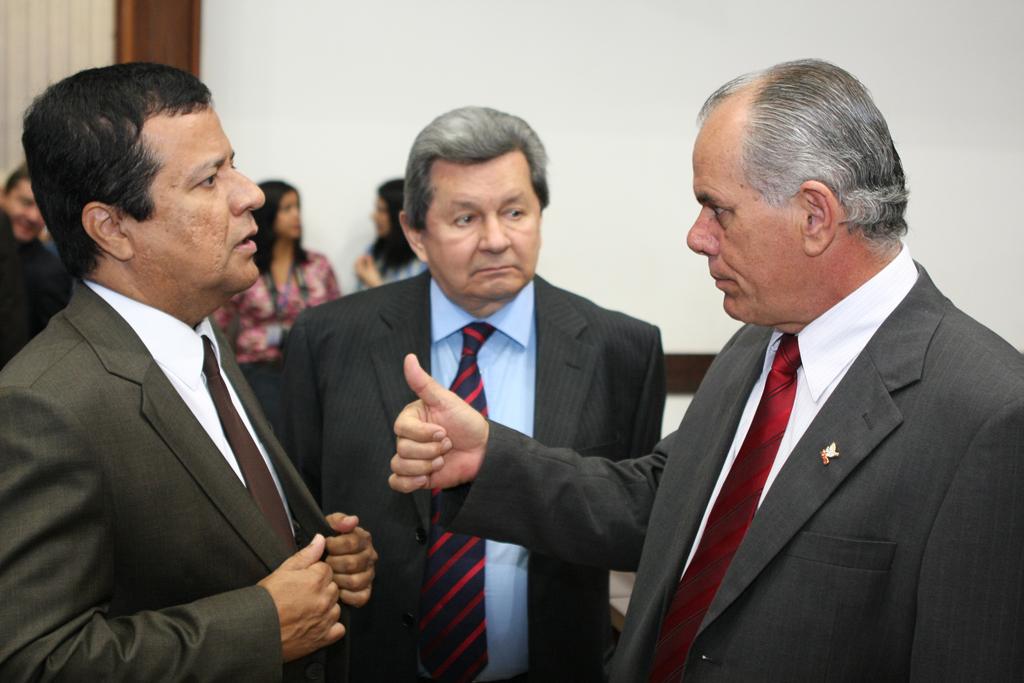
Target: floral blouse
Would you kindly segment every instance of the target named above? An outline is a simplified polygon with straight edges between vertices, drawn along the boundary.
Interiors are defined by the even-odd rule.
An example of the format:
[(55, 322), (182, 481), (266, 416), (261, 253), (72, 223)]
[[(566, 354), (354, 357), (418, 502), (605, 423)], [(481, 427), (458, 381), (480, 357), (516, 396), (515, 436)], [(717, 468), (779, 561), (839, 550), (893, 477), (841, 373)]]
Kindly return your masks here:
[(307, 250), (307, 262), (296, 267), (301, 271), (301, 278), (294, 272), (287, 284), (277, 292), (278, 305), (275, 309), (274, 295), (268, 286), (267, 278), (264, 274), (247, 290), (236, 295), (224, 306), (213, 313), (213, 320), (227, 333), (236, 335), (233, 340), (238, 363), (277, 362), (282, 359), (281, 342), (282, 332), (286, 333), (302, 310), (339, 298), (341, 294), (335, 275), (326, 258), (321, 254)]

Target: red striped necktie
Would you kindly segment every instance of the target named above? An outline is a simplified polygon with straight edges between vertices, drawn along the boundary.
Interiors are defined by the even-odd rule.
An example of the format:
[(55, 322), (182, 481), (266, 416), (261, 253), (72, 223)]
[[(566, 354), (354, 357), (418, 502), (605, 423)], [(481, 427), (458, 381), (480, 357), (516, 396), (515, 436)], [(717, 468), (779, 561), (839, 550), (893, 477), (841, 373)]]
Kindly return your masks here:
[[(424, 584), (421, 590), (420, 659), (434, 680), (449, 682), (471, 682), (487, 664), (486, 614), (484, 605), (485, 539), (446, 531), (439, 523), (441, 489), (434, 489), (432, 493), (430, 537)], [(482, 378), (477, 362), (477, 352), (494, 331), (494, 327), (485, 323), (475, 322), (463, 327), (463, 347), (459, 366), (450, 389), (487, 417), (488, 413)]]
[(784, 334), (771, 366), (762, 395), (750, 427), (711, 511), (697, 549), (678, 586), (661, 628), (650, 679), (652, 683), (680, 680), (687, 656), (705, 614), (752, 520), (789, 420), (796, 392), (797, 369), (800, 365), (800, 353), (795, 335)]

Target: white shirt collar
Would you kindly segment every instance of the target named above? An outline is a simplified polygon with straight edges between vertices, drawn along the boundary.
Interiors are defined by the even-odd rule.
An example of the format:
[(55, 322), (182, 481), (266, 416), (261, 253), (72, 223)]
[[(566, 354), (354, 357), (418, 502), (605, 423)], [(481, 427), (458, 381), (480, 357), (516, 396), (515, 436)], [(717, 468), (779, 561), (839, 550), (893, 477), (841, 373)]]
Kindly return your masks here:
[[(824, 392), (856, 358), (878, 329), (909, 292), (917, 281), (918, 272), (907, 247), (903, 245), (899, 254), (878, 273), (845, 298), (805, 327), (798, 335), (804, 380), (813, 399), (817, 402)], [(775, 331), (770, 346), (774, 347), (782, 333)]]
[(202, 322), (193, 329), (180, 320), (160, 310), (119, 293), (93, 281), (85, 280), (85, 284), (108, 303), (132, 328), (160, 366), (194, 391), (204, 386), (202, 367), (204, 353), (201, 336), (208, 336), (212, 340), (219, 364), (220, 352), (216, 338), (208, 318), (204, 318)]

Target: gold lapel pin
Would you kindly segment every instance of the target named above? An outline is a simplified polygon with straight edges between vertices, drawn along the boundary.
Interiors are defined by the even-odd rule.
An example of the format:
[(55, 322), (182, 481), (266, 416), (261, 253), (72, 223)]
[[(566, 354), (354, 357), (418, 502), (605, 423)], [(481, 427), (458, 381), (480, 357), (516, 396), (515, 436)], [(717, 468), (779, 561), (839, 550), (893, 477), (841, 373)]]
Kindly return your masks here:
[(820, 455), (823, 464), (827, 466), (833, 458), (836, 458), (840, 456), (835, 442), (831, 442), (826, 448), (821, 450)]

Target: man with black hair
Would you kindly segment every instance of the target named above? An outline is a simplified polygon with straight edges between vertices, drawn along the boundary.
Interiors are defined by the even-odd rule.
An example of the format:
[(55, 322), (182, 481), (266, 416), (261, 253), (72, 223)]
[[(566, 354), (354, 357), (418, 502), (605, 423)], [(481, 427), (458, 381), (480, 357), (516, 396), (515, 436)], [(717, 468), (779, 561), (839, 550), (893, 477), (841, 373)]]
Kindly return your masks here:
[(17, 251), (17, 243), (4, 213), (0, 211), (0, 370), (17, 353), (28, 340), (28, 320), (26, 310), (25, 291), (20, 262)]
[(3, 200), (0, 204), (0, 222), (8, 223), (18, 246), (17, 251), (24, 280), (25, 300), (29, 339), (44, 329), (51, 317), (67, 305), (71, 292), (71, 279), (57, 256), (42, 243), (40, 237), (46, 225), (35, 200), (27, 166), (22, 164), (10, 174), (5, 182)]
[(70, 274), (82, 279), (69, 306), (0, 374), (0, 592), (7, 600), (0, 614), (0, 680), (200, 680), (205, 681), (346, 680), (347, 644), (339, 603), (362, 605), (369, 597), (375, 553), (357, 519), (338, 513), (324, 518), (278, 444), (223, 339), (217, 335), (206, 316), (256, 279), (253, 210), (264, 202), (260, 189), (234, 167), (234, 153), (213, 109), (208, 89), (192, 75), (161, 65), (127, 64), (80, 72), (48, 88), (26, 113), (23, 140), (37, 200)]

